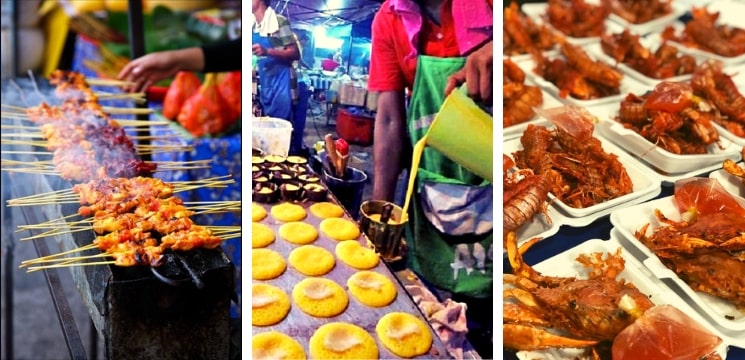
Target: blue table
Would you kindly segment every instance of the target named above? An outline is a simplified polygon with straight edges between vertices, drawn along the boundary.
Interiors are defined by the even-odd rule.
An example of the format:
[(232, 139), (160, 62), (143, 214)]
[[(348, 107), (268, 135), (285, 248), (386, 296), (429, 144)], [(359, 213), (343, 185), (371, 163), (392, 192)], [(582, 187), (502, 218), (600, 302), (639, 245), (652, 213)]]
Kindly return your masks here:
[[(534, 265), (576, 246), (588, 240), (595, 239), (610, 239), (610, 233), (613, 226), (610, 222), (609, 217), (606, 216), (597, 220), (585, 227), (574, 227), (564, 226), (553, 236), (532, 246), (530, 250), (524, 255), (524, 260), (529, 264)], [(745, 349), (731, 346), (728, 351), (727, 356), (727, 360), (736, 360), (745, 359)], [(663, 186), (660, 195), (656, 198), (663, 198), (673, 195), (673, 186)], [(509, 360), (518, 359), (514, 352), (504, 349), (503, 352), (504, 359)], [(503, 260), (503, 269), (504, 273), (511, 273), (512, 269), (506, 257)]]

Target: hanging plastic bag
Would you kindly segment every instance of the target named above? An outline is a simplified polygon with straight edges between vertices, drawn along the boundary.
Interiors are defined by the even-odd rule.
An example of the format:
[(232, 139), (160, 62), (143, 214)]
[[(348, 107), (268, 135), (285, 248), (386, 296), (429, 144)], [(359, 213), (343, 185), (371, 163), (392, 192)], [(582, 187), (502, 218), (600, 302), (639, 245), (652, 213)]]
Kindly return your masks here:
[(218, 74), (218, 88), (222, 97), (228, 105), (230, 110), (226, 118), (229, 122), (228, 126), (232, 125), (240, 116), (241, 112), (241, 71), (235, 71), (231, 72)]
[(197, 92), (185, 102), (178, 116), (178, 122), (188, 131), (196, 137), (208, 135), (216, 135), (222, 132), (226, 129), (225, 110), (228, 106), (220, 94), (217, 85), (215, 73), (206, 74), (205, 81)]
[(177, 73), (166, 94), (163, 103), (163, 116), (174, 121), (181, 111), (182, 107), (186, 101), (188, 99), (199, 90), (201, 83), (199, 79), (194, 73), (182, 71)]

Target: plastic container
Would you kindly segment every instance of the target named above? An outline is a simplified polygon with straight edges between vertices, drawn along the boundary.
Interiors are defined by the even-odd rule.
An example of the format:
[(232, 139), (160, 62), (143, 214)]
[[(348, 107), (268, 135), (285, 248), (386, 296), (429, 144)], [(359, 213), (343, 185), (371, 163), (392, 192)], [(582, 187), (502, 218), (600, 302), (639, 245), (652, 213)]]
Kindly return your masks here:
[(355, 220), (358, 219), (363, 196), (365, 182), (368, 178), (365, 172), (355, 168), (347, 167), (345, 176), (343, 180), (327, 173), (323, 170), (323, 179), (329, 189), (336, 197), (343, 206)]
[(373, 140), (374, 124), (374, 118), (372, 117), (357, 115), (353, 114), (345, 109), (339, 109), (337, 115), (336, 130), (338, 134), (348, 142), (360, 145), (366, 146), (371, 144)]
[(262, 150), (265, 155), (274, 155), (287, 156), (289, 152), (292, 132), (293, 128), (292, 124), (288, 121), (282, 119), (269, 117), (253, 118), (252, 131), (252, 146)]

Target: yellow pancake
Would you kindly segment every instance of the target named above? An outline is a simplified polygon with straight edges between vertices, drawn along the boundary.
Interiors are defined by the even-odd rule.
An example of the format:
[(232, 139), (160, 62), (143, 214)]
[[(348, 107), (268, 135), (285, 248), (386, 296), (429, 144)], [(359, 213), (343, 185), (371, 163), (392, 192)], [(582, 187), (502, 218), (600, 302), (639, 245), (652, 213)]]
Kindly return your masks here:
[(252, 354), (251, 358), (255, 360), (304, 360), (307, 358), (304, 350), (301, 344), (291, 337), (285, 334), (275, 331), (270, 331), (263, 333), (257, 334), (252, 337)]
[(312, 277), (306, 278), (297, 283), (293, 289), (292, 294), (293, 300), (302, 311), (312, 316), (325, 318), (335, 316), (341, 313), (347, 308), (348, 302), (348, 298), (343, 288), (335, 282), (329, 279)]
[(251, 234), (252, 248), (262, 248), (267, 246), (275, 241), (275, 236), (273, 230), (267, 226), (259, 223), (252, 223), (252, 230)]
[(290, 265), (302, 274), (309, 276), (319, 276), (324, 275), (333, 269), (335, 265), (335, 259), (332, 253), (325, 249), (324, 248), (312, 245), (304, 245), (293, 250), (290, 254), (288, 258)]
[(267, 213), (265, 209), (261, 206), (257, 204), (252, 202), (251, 214), (253, 222), (257, 222), (263, 220), (267, 215)]
[(279, 229), (279, 235), (284, 239), (294, 244), (298, 244), (302, 245), (311, 243), (318, 238), (318, 232), (314, 226), (304, 222), (295, 221), (293, 222), (289, 222), (283, 225)]
[(337, 257), (344, 263), (354, 268), (361, 270), (371, 269), (377, 266), (379, 262), (379, 255), (374, 250), (362, 245), (357, 241), (344, 241), (337, 244), (335, 251)]
[(290, 300), (287, 294), (280, 288), (272, 285), (260, 283), (252, 284), (252, 324), (258, 326), (267, 326), (277, 324), (286, 317), (290, 310)]
[(270, 210), (271, 214), (275, 219), (279, 221), (286, 222), (299, 221), (304, 219), (307, 215), (305, 209), (301, 206), (296, 204), (290, 203), (282, 203), (274, 206)]
[(422, 355), (428, 352), (432, 344), (432, 337), (428, 325), (418, 318), (413, 315), (401, 312), (393, 312), (385, 315), (379, 320), (376, 326), (376, 332), (382, 344), (390, 351), (396, 355), (403, 357), (409, 358)]
[(343, 208), (336, 204), (329, 202), (319, 202), (311, 205), (309, 209), (313, 215), (319, 218), (323, 219), (335, 217), (343, 217), (344, 213)]
[(286, 262), (280, 253), (270, 249), (264, 248), (257, 249), (252, 249), (252, 278), (256, 280), (266, 280), (273, 279), (281, 275), (286, 270)]
[(395, 285), (389, 278), (381, 274), (371, 271), (359, 271), (351, 276), (347, 281), (347, 286), (353, 297), (363, 304), (372, 307), (383, 307), (389, 305), (396, 298), (397, 292)]
[(311, 337), (309, 343), (309, 350), (312, 358), (317, 359), (355, 359), (359, 360), (378, 359), (378, 349), (374, 338), (364, 329), (358, 326), (347, 323), (337, 322), (321, 325)]
[(324, 234), (333, 239), (338, 241), (355, 240), (360, 236), (360, 231), (357, 223), (343, 218), (327, 218), (321, 222), (319, 227)]

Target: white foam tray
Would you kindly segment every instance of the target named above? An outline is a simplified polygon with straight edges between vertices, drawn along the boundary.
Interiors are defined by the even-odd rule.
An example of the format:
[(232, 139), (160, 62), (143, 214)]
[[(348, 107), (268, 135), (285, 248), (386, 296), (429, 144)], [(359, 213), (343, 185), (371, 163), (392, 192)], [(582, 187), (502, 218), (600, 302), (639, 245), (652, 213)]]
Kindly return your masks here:
[[(709, 178), (715, 179), (730, 193), (743, 199), (743, 203), (745, 203), (745, 186), (740, 179), (733, 175), (727, 172), (723, 169), (719, 169), (710, 173)], [(739, 162), (737, 165), (741, 167), (745, 166), (745, 163)]]
[[(584, 48), (594, 57), (608, 64), (615, 64), (621, 72), (633, 78), (644, 86), (652, 87), (663, 81), (684, 82), (688, 81), (692, 78), (692, 74), (681, 75), (663, 79), (658, 79), (652, 78), (623, 63), (618, 63), (612, 58), (603, 52), (600, 42), (593, 44), (589, 44)], [(648, 38), (640, 38), (640, 43), (652, 52), (656, 51), (660, 45), (659, 40), (652, 40)], [(701, 61), (701, 57), (693, 56), (697, 59), (697, 63)]]
[[(598, 36), (580, 38), (568, 36), (552, 26), (550, 24), (545, 18), (547, 7), (547, 3), (524, 3), (521, 8), (524, 13), (535, 21), (541, 21), (554, 31), (564, 36), (571, 44), (582, 45), (600, 41), (600, 37)], [(614, 31), (620, 28), (620, 25), (608, 19), (606, 19), (604, 23), (605, 27), (605, 31)], [(587, 1), (591, 3), (593, 1)]]
[[(638, 92), (645, 86), (629, 76), (623, 75), (619, 89), (619, 94), (600, 98), (585, 100), (573, 98), (570, 94), (565, 98), (561, 98), (559, 94), (560, 90), (556, 85), (546, 80), (534, 72), (535, 62), (532, 58), (516, 62), (531, 80), (537, 84), (547, 92), (563, 103), (572, 104), (586, 107), (590, 107), (610, 103), (618, 103), (630, 92)], [(553, 51), (545, 54), (549, 59), (563, 56), (560, 51)], [(593, 53), (587, 52), (592, 59), (597, 59)], [(610, 65), (613, 66), (612, 62)]]
[[(718, 0), (698, 3), (687, 5), (683, 5), (686, 11), (690, 11), (692, 5), (697, 7), (706, 6), (709, 11), (719, 11), (719, 17), (714, 25), (725, 25), (743, 28), (742, 14), (745, 14), (745, 2), (728, 0)], [(673, 41), (668, 42), (677, 47), (682, 51), (695, 55), (718, 60), (726, 66), (741, 64), (745, 64), (745, 53), (739, 55), (734, 57), (726, 57), (699, 49), (687, 47), (683, 44)], [(680, 34), (685, 26), (680, 22), (674, 22), (673, 25), (676, 34)], [(650, 35), (659, 38), (661, 32), (656, 32)]]
[[(536, 115), (533, 118), (525, 122), (510, 126), (503, 129), (503, 139), (510, 139), (521, 136), (529, 124), (549, 126), (551, 122)], [(547, 92), (545, 89), (541, 88), (543, 100), (543, 103), (537, 108), (544, 109), (548, 109), (564, 105), (559, 100)], [(526, 78), (525, 82), (527, 85), (538, 86), (526, 73)]]
[(651, 224), (646, 233), (651, 234), (656, 228), (663, 226), (656, 218), (654, 214), (655, 209), (659, 209), (667, 217), (676, 221), (680, 221), (680, 214), (673, 201), (673, 195), (647, 202), (619, 209), (612, 213), (610, 219), (612, 224), (621, 236), (621, 240), (637, 250), (634, 254), (654, 276), (660, 279), (668, 279), (666, 283), (671, 289), (679, 291), (686, 301), (690, 304), (710, 323), (726, 334), (733, 335), (740, 333), (736, 346), (745, 347), (745, 322), (745, 313), (736, 309), (732, 303), (717, 297), (695, 291), (671, 270), (664, 266), (657, 256), (634, 236), (635, 232), (647, 224)]
[(729, 131), (724, 127), (716, 123), (713, 123), (714, 127), (717, 129), (720, 134), (720, 137), (723, 137), (727, 139), (736, 145), (741, 147), (745, 145), (745, 138), (741, 137), (740, 137)]
[[(623, 164), (633, 183), (633, 192), (602, 203), (585, 208), (575, 208), (557, 199), (549, 192), (549, 198), (553, 199), (551, 207), (558, 211), (549, 213), (552, 221), (562, 224), (577, 226), (584, 226), (603, 216), (608, 215), (614, 208), (627, 206), (654, 198), (661, 192), (660, 182), (650, 170), (642, 165), (611, 142), (599, 137), (605, 153), (617, 154), (619, 161)], [(504, 142), (503, 149), (504, 153), (511, 157), (513, 152), (522, 149), (519, 137)], [(549, 129), (554, 128), (550, 125)]]
[(686, 12), (686, 7), (676, 1), (672, 1), (672, 11), (671, 13), (647, 22), (637, 24), (631, 23), (619, 16), (613, 13), (608, 16), (610, 20), (624, 28), (628, 28), (632, 32), (643, 35), (664, 29), (664, 27), (677, 21), (678, 18)]
[[(736, 340), (705, 321), (701, 315), (695, 312), (687, 302), (669, 289), (662, 281), (656, 278), (636, 259), (625, 249), (622, 249), (621, 255), (625, 260), (625, 268), (618, 277), (634, 284), (642, 293), (647, 294), (652, 302), (657, 305), (668, 304), (673, 306), (690, 316), (705, 328), (722, 338), (723, 342), (716, 350), (725, 359), (727, 346), (735, 344)], [(609, 240), (592, 239), (566, 251), (550, 258), (534, 266), (536, 270), (548, 276), (575, 276), (579, 278), (587, 278), (587, 269), (575, 260), (581, 254), (597, 252), (614, 253), (620, 247), (624, 246), (612, 232)], [(582, 350), (576, 349), (553, 349), (540, 351), (522, 351), (517, 353), (518, 359), (578, 359)]]
[(709, 145), (707, 154), (698, 154), (682, 155), (669, 152), (649, 141), (634, 131), (626, 128), (620, 123), (612, 119), (618, 114), (619, 102), (611, 106), (597, 107), (588, 110), (600, 119), (595, 129), (606, 138), (610, 139), (625, 150), (648, 163), (656, 169), (658, 173), (671, 179), (688, 174), (700, 174), (714, 170), (726, 159), (739, 160), (740, 147), (724, 136), (720, 136), (720, 142)]

